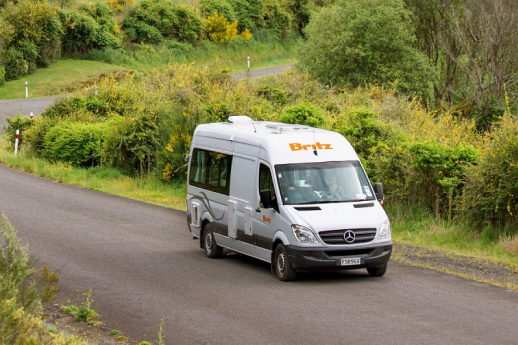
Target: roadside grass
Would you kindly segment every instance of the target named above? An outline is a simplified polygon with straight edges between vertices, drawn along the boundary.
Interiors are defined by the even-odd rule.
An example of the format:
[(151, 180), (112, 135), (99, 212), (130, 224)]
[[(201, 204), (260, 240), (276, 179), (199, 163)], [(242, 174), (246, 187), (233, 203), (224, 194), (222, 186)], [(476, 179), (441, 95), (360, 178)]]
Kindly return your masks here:
[(83, 84), (93, 80), (103, 74), (112, 72), (121, 69), (121, 67), (103, 62), (95, 61), (68, 59), (62, 59), (46, 68), (38, 68), (35, 72), (20, 79), (8, 81), (2, 86), (0, 86), (0, 99), (25, 99), (25, 88), (24, 84), (27, 80), (29, 88), (29, 98), (35, 98), (60, 94), (80, 88)]
[(487, 232), (481, 232), (472, 230), (468, 225), (459, 220), (450, 223), (446, 220), (436, 218), (421, 210), (392, 205), (387, 207), (387, 212), (391, 222), (393, 240), (398, 243), (407, 244), (425, 248), (430, 248), (455, 254), (470, 256), (474, 257), (507, 264), (514, 266), (518, 266), (518, 256), (514, 254), (512, 248), (516, 240), (503, 235), (499, 236), (486, 236)]
[(93, 51), (85, 56), (89, 59), (102, 61), (145, 72), (174, 63), (194, 63), (202, 65), (210, 65), (219, 70), (234, 71), (245, 71), (247, 67), (247, 57), (250, 57), (250, 68), (253, 69), (290, 63), (294, 62), (295, 51), (298, 40), (292, 39), (283, 41), (275, 40), (266, 42), (260, 41), (243, 42), (239, 44), (219, 45), (209, 43), (193, 48), (180, 48), (170, 43), (165, 43), (159, 46), (153, 46), (143, 45), (134, 50), (126, 49), (108, 49), (101, 51)]
[(23, 150), (15, 157), (12, 152), (4, 136), (0, 140), (0, 161), (10, 167), (42, 177), (48, 178), (57, 182), (103, 192), (149, 203), (165, 207), (185, 210), (186, 184), (182, 181), (167, 183), (153, 177), (132, 177), (125, 175), (115, 168), (107, 167), (78, 168), (66, 163), (58, 162), (54, 163), (25, 154)]

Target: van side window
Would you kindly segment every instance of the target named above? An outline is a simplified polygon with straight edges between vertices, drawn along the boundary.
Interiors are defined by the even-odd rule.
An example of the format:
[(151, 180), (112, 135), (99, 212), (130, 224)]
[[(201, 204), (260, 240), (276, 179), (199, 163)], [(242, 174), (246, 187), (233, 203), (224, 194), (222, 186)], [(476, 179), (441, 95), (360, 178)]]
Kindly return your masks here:
[(272, 178), (270, 168), (264, 164), (260, 164), (259, 179), (259, 193), (263, 190), (268, 189), (271, 191), (272, 199), (272, 201), (275, 197), (275, 189)]
[(189, 184), (195, 186), (222, 194), (229, 195), (229, 185), (231, 169), (230, 169), (233, 156), (217, 152), (199, 149), (194, 149), (192, 154), (189, 180)]

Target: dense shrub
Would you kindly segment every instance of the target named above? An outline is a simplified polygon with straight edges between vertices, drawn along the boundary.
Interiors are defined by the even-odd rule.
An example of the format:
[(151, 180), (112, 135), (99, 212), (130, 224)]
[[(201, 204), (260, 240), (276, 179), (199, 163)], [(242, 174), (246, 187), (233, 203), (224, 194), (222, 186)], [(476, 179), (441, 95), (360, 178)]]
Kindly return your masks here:
[(314, 127), (319, 127), (323, 125), (324, 121), (324, 115), (322, 111), (318, 107), (313, 104), (309, 103), (302, 103), (287, 107), (283, 111), (280, 120), (285, 123), (298, 124), (302, 124)]
[(462, 201), (462, 209), (464, 217), (479, 229), (489, 226), (497, 228), (512, 227), (515, 233), (518, 229), (518, 120), (506, 114), (496, 126), (492, 138), (487, 147), (479, 164), (469, 168), (466, 174), (466, 183)]
[(19, 146), (20, 148), (25, 145), (26, 141), (26, 131), (34, 124), (34, 120), (27, 117), (23, 117), (20, 115), (18, 115), (13, 118), (6, 117), (6, 121), (8, 125), (4, 128), (7, 139), (10, 144), (14, 147), (15, 140), (16, 130), (19, 130)]
[(122, 24), (122, 28), (128, 38), (132, 42), (145, 43), (156, 43), (160, 41), (164, 38), (173, 39), (184, 42), (194, 42), (201, 39), (204, 27), (201, 18), (194, 12), (184, 7), (176, 6), (165, 0), (144, 0), (140, 5), (132, 9), (124, 19)]
[(106, 0), (105, 2), (106, 4), (114, 14), (119, 14), (117, 15), (125, 14), (132, 8), (135, 6), (135, 0)]
[(264, 9), (265, 5), (263, 0), (228, 0), (231, 5), (235, 11), (238, 22), (238, 28), (240, 32), (244, 31), (247, 28), (254, 31), (260, 28), (264, 27)]
[(231, 40), (237, 36), (237, 27), (238, 23), (236, 20), (232, 23), (229, 22), (226, 17), (222, 15), (215, 11), (211, 16), (207, 18), (205, 26), (209, 39), (213, 42), (218, 43), (222, 43), (227, 42)]
[(202, 14), (206, 17), (211, 16), (215, 11), (227, 18), (229, 22), (234, 22), (237, 18), (233, 8), (227, 0), (201, 0), (199, 3), (199, 7)]
[(375, 112), (365, 107), (354, 107), (347, 110), (347, 113), (340, 116), (335, 125), (335, 129), (347, 138), (360, 157), (368, 173), (370, 173), (372, 165), (377, 164), (370, 158), (382, 152), (387, 148), (386, 127), (380, 120)]
[(63, 49), (65, 55), (72, 56), (83, 54), (93, 49), (112, 48), (120, 47), (120, 41), (114, 32), (115, 22), (109, 9), (105, 6), (100, 4), (85, 6), (78, 10), (63, 12), (59, 14), (64, 27), (63, 44)]
[(123, 119), (120, 125), (110, 131), (106, 144), (107, 161), (112, 165), (118, 167), (127, 172), (132, 173), (138, 172), (141, 176), (146, 172), (151, 175), (152, 169), (156, 163), (157, 153), (160, 149), (159, 126), (158, 120), (156, 115), (144, 112), (136, 116)]
[(4, 84), (5, 80), (5, 71), (4, 67), (3, 67), (0, 62), (0, 86), (2, 86)]
[(11, 47), (0, 51), (0, 61), (3, 65), (5, 72), (5, 80), (11, 80), (27, 74), (29, 69), (29, 64), (24, 58), (23, 52), (20, 51), (13, 47)]
[[(6, 72), (6, 79), (13, 79), (26, 73), (34, 71), (37, 66), (46, 66), (56, 60), (61, 56), (61, 37), (63, 33), (63, 29), (56, 10), (46, 1), (40, 1), (22, 0), (15, 3), (10, 2), (0, 11), (0, 15), (4, 20), (10, 24), (10, 34), (9, 43), (4, 44), (4, 56), (7, 49), (7, 58), (4, 57), (3, 62)], [(23, 68), (24, 64), (27, 68)]]
[(120, 123), (120, 118), (116, 118), (105, 122), (97, 123), (64, 122), (50, 129), (45, 136), (44, 145), (43, 156), (48, 159), (53, 160), (59, 160), (76, 165), (87, 166), (93, 166), (99, 164), (100, 162), (106, 134)]

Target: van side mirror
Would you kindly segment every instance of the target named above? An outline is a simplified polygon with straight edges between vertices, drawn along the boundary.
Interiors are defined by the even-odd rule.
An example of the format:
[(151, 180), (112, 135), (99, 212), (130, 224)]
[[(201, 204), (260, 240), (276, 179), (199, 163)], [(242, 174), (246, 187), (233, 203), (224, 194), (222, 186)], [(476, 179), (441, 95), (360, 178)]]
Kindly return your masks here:
[(382, 202), (384, 199), (384, 191), (382, 183), (376, 183), (374, 186), (374, 191), (378, 200), (378, 201)]
[(267, 189), (266, 190), (262, 190), (260, 193), (260, 199), (261, 203), (264, 208), (272, 208), (271, 197), (271, 190)]

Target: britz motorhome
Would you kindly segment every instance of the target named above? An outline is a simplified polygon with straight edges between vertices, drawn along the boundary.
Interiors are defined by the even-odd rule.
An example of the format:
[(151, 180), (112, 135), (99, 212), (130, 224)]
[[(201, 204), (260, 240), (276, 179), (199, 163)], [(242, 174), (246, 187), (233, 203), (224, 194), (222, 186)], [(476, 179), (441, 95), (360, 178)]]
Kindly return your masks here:
[(371, 185), (356, 153), (350, 143), (339, 133), (305, 126), (270, 122), (256, 122), (246, 116), (230, 116), (227, 122), (198, 125), (194, 133), (188, 161), (187, 218), (189, 229), (209, 258), (221, 257), (224, 248), (268, 262), (279, 279), (283, 281), (295, 280), (297, 272), (320, 270), (366, 269), (371, 276), (381, 276), (385, 274), (392, 249), (390, 222), (382, 206), (383, 188), (381, 184)]

